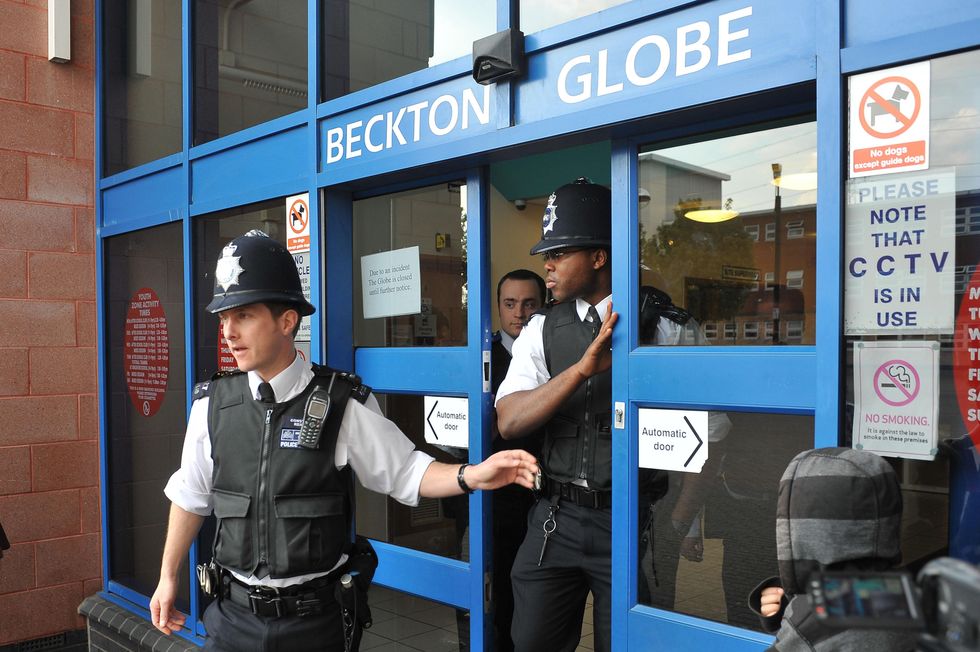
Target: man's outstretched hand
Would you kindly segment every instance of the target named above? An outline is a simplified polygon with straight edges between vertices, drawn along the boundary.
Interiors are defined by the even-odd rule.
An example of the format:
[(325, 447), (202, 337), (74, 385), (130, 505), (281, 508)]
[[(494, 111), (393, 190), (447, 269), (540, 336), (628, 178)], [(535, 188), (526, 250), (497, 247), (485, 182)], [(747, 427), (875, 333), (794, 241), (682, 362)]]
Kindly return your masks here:
[(489, 490), (496, 489), (509, 484), (515, 483), (530, 489), (534, 487), (534, 479), (539, 469), (536, 458), (528, 452), (518, 449), (499, 451), (479, 464), (468, 466), (464, 472), (464, 480), (471, 489)]

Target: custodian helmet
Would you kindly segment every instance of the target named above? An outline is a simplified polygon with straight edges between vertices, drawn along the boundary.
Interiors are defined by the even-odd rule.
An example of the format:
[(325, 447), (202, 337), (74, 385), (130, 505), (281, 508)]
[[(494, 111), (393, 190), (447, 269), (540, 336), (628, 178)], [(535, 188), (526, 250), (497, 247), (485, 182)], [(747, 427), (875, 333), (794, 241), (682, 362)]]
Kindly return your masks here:
[(530, 251), (531, 255), (566, 247), (609, 247), (611, 240), (611, 193), (608, 188), (594, 183), (582, 176), (574, 182), (562, 186), (550, 195), (542, 221), (542, 239)]
[(316, 309), (305, 299), (295, 261), (284, 245), (258, 230), (253, 230), (233, 240), (224, 247), (216, 266), (213, 300), (207, 307), (208, 312), (215, 313), (253, 303), (267, 302), (288, 304), (302, 316), (313, 314)]

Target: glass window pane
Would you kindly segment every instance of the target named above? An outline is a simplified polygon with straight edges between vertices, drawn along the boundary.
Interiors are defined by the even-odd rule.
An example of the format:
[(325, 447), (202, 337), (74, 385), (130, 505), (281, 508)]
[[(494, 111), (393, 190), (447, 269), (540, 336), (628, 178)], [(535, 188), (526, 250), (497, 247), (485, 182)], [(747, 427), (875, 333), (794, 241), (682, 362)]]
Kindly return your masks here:
[(778, 574), (775, 529), (777, 492), (782, 473), (794, 455), (813, 446), (813, 417), (803, 416), (727, 412), (732, 428), (721, 441), (709, 441), (709, 457), (700, 475), (639, 468), (639, 567), (637, 591), (639, 603), (760, 631), (759, 618), (747, 608), (747, 596), (758, 583)]
[[(170, 505), (162, 490), (174, 469), (179, 466), (186, 421), (184, 329), (183, 242), (181, 225), (175, 223), (105, 239), (107, 433), (110, 566), (110, 578), (142, 594), (151, 595), (157, 583)], [(189, 609), (189, 591), (186, 574), (180, 574), (179, 610)]]
[(454, 0), (323, 0), (323, 48), (322, 57), (324, 102), (440, 63), (471, 54), (473, 41), (496, 32), (496, 4), (491, 0), (476, 0), (465, 2)]
[(215, 0), (198, 0), (193, 4), (194, 36), (194, 144), (201, 144), (307, 107), (307, 2), (303, 0), (250, 0), (246, 2), (230, 2)]
[(520, 28), (526, 34), (534, 33), (546, 28), (553, 26), (621, 4), (629, 0), (581, 0), (574, 2), (542, 2), (538, 0), (520, 0)]
[(103, 55), (102, 64), (104, 73), (103, 172), (106, 176), (182, 151), (182, 89), (181, 42), (182, 28), (180, 3), (169, 0), (110, 0), (104, 3)]
[[(890, 457), (906, 487), (903, 526), (903, 561), (916, 566), (935, 556), (948, 554), (977, 564), (980, 560), (976, 523), (980, 521), (980, 511), (968, 488), (980, 482), (975, 459), (980, 433), (977, 423), (980, 382), (976, 378), (978, 303), (980, 244), (975, 218), (980, 210), (980, 52), (972, 51), (929, 61), (930, 77), (929, 170), (870, 176), (850, 181), (851, 190), (940, 180), (940, 192), (918, 198), (877, 201), (863, 208), (849, 190), (845, 216), (845, 341), (844, 380), (846, 405), (845, 444), (853, 443), (861, 427), (863, 441), (870, 442), (869, 418), (902, 416), (901, 407), (876, 406), (877, 395), (870, 385), (862, 383), (862, 405), (855, 405), (855, 347), (860, 343), (898, 347), (911, 343), (935, 343), (939, 348), (937, 375), (938, 417), (929, 412), (929, 427), (885, 426), (879, 436), (895, 436), (890, 430), (935, 433), (938, 448), (934, 461)], [(891, 301), (855, 306), (852, 300), (862, 292), (889, 289), (888, 279), (877, 274), (875, 260), (892, 253), (898, 262), (919, 252), (930, 266), (914, 274), (896, 265), (901, 281)], [(870, 210), (904, 205), (923, 205), (922, 219), (907, 227), (887, 222), (874, 227), (882, 246), (875, 247), (871, 233), (861, 225), (870, 219)], [(880, 319), (883, 314), (909, 312), (931, 321), (930, 328), (916, 328)], [(850, 271), (849, 259), (871, 253), (867, 288)], [(950, 263), (939, 270), (932, 265), (930, 253), (939, 261), (947, 250)], [(902, 298), (899, 288), (921, 289), (916, 299)], [(916, 245), (915, 229), (922, 229), (921, 246)], [(921, 402), (914, 398), (908, 407), (919, 411)], [(876, 325), (875, 332), (862, 332), (867, 324)], [(933, 290), (925, 287), (933, 280), (938, 284)], [(903, 244), (902, 233), (913, 234)]]
[[(451, 182), (433, 186), (355, 201), (353, 206), (354, 346), (465, 346), (467, 342), (466, 211), (466, 184), (461, 182)], [(362, 279), (362, 267), (370, 269), (368, 279)]]
[[(406, 506), (387, 496), (369, 491), (358, 484), (356, 500), (358, 533), (374, 539), (421, 551), (465, 561), (469, 561), (469, 503), (466, 495), (442, 499), (421, 498), (416, 507)], [(467, 450), (447, 447), (437, 447), (426, 443), (424, 432), (424, 396), (397, 394), (375, 394), (386, 417), (396, 424), (418, 449), (445, 463), (458, 463), (466, 460)]]
[[(656, 287), (692, 316), (685, 328), (713, 322), (725, 322), (725, 345), (811, 344), (815, 342), (815, 283), (788, 288), (785, 278), (789, 264), (814, 279), (816, 255), (816, 128), (813, 122), (764, 129), (718, 138), (705, 138), (670, 147), (642, 147), (638, 162), (639, 200), (640, 285)], [(737, 338), (748, 321), (764, 322), (772, 338)], [(778, 324), (790, 320), (803, 322), (802, 334), (791, 342), (784, 341), (785, 327)], [(655, 343), (703, 344), (705, 338), (699, 336), (683, 342), (665, 342), (662, 336)], [(640, 343), (649, 344), (651, 339), (641, 332)], [(650, 310), (660, 310), (656, 302), (649, 302)]]

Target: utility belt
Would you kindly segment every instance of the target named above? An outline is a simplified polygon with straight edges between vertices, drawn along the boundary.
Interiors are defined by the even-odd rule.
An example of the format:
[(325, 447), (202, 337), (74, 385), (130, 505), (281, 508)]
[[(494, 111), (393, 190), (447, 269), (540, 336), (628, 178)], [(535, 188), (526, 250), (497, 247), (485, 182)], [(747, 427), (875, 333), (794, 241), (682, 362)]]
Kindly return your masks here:
[(542, 476), (542, 486), (539, 494), (544, 497), (553, 497), (557, 496), (564, 500), (571, 502), (579, 506), (597, 509), (604, 509), (610, 507), (612, 503), (612, 490), (599, 490), (568, 482), (562, 482), (546, 476)]
[(345, 565), (326, 575), (298, 585), (281, 588), (247, 584), (239, 580), (226, 570), (221, 569), (221, 597), (250, 610), (254, 615), (270, 618), (279, 618), (287, 616), (297, 616), (301, 617), (321, 614), (327, 608), (337, 605), (336, 591), (338, 582), (346, 570)]

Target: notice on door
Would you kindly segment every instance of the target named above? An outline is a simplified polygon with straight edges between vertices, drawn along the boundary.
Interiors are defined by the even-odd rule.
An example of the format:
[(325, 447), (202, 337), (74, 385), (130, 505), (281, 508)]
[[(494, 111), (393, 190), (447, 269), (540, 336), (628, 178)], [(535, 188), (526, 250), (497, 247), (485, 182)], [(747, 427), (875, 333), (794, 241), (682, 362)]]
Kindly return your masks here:
[(914, 64), (852, 76), (849, 80), (849, 118), (850, 178), (929, 169), (930, 105), (930, 62), (921, 62)]
[(125, 375), (130, 398), (138, 413), (146, 417), (152, 416), (159, 410), (166, 392), (169, 370), (169, 338), (165, 312), (158, 296), (152, 288), (140, 288), (131, 298), (127, 312), (124, 333), (124, 363)]
[(420, 313), (421, 309), (420, 259), (418, 246), (363, 256), (361, 260), (362, 302), (365, 319), (401, 315), (412, 315)]
[(952, 332), (954, 317), (955, 218), (955, 169), (939, 169), (931, 171), (881, 178), (848, 181), (845, 217), (845, 309), (844, 322), (846, 335), (916, 334), (947, 334)]
[(708, 458), (708, 435), (709, 413), (705, 411), (650, 409), (640, 408), (638, 412), (638, 437), (639, 467), (644, 468), (699, 473)]
[(937, 452), (937, 446), (939, 341), (890, 341), (886, 342), (855, 342), (854, 347), (854, 383), (855, 405), (852, 443), (855, 449), (866, 450), (880, 455), (922, 460), (933, 460)]
[(956, 323), (956, 334), (953, 340), (954, 354), (954, 362), (953, 373), (957, 400), (966, 430), (976, 450), (980, 452), (980, 267), (976, 267), (962, 297)]
[(425, 439), (427, 443), (443, 446), (459, 448), (468, 448), (469, 431), (468, 426), (468, 399), (439, 396), (424, 396), (425, 425)]

